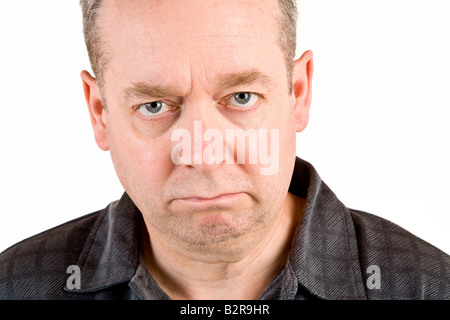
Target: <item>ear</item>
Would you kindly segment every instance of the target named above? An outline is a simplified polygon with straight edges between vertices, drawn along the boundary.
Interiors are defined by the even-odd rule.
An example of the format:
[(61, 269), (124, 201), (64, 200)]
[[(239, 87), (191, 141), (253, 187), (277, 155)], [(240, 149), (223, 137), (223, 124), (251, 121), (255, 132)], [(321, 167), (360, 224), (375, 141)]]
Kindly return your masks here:
[(105, 117), (107, 112), (102, 103), (101, 98), (100, 90), (97, 83), (96, 79), (91, 76), (87, 71), (83, 70), (80, 75), (82, 80), (83, 84), (84, 93), (90, 116), (91, 122), (94, 132), (95, 139), (97, 144), (101, 149), (105, 151), (109, 150), (109, 145), (107, 135), (106, 124)]
[(312, 92), (313, 59), (313, 52), (308, 49), (300, 58), (294, 62), (293, 69), (293, 93), (295, 100), (294, 112), (295, 116), (296, 132), (302, 132), (306, 127), (309, 120), (309, 112), (311, 104)]

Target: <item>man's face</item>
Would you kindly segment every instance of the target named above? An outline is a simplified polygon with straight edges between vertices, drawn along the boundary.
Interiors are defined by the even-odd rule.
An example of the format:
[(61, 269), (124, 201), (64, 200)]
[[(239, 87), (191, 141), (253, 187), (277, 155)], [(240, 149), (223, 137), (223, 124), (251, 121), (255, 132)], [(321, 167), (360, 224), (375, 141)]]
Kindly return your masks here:
[[(134, 1), (105, 1), (101, 10), (102, 37), (107, 45), (109, 63), (105, 75), (103, 92), (107, 106), (103, 114), (108, 139), (104, 147), (109, 149), (117, 174), (125, 189), (142, 213), (149, 228), (163, 238), (184, 246), (230, 247), (240, 242), (244, 237), (259, 237), (270, 227), (284, 203), (295, 160), (294, 96), (289, 93), (285, 57), (278, 44), (279, 26), (277, 20), (279, 13), (277, 1), (228, 0), (224, 1), (159, 1), (138, 0)], [(279, 150), (279, 169), (264, 175), (260, 169), (269, 166), (260, 162), (250, 164), (248, 153), (244, 163), (222, 163), (218, 153), (204, 152), (210, 142), (200, 137), (209, 129), (217, 129), (225, 140), (227, 130), (254, 130), (259, 133), (267, 128), (268, 152)], [(184, 162), (176, 164), (173, 157), (173, 149), (181, 140), (172, 138), (175, 132), (189, 132), (192, 140), (192, 156), (183, 151)], [(230, 141), (223, 141), (224, 150), (236, 152), (236, 147), (230, 146)], [(270, 132), (278, 131), (279, 136), (271, 140)], [(203, 140), (199, 148), (198, 140)]]

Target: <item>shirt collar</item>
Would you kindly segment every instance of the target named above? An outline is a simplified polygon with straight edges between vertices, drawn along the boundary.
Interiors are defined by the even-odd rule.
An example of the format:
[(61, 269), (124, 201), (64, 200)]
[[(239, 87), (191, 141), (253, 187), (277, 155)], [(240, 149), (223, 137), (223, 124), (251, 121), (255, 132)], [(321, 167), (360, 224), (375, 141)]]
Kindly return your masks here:
[[(315, 296), (326, 299), (366, 299), (354, 227), (348, 210), (321, 179), (312, 165), (297, 157), (289, 192), (307, 198), (307, 204), (295, 236), (289, 262), (299, 284)], [(76, 264), (81, 268), (81, 289), (63, 289), (67, 291), (91, 292), (129, 281), (135, 275), (139, 260), (139, 226), (142, 221), (142, 215), (128, 195), (125, 192), (120, 200), (112, 203), (105, 209), (101, 211), (89, 235)]]
[(80, 293), (97, 291), (117, 284), (129, 281), (134, 275), (138, 262), (138, 253), (139, 233), (142, 216), (140, 212), (126, 192), (121, 199), (112, 203), (100, 212), (95, 223), (92, 228), (76, 264), (80, 267), (81, 277), (81, 289), (69, 289), (65, 286), (64, 290), (69, 291), (75, 291)]
[(316, 296), (326, 299), (366, 299), (364, 284), (361, 269), (354, 225), (349, 210), (340, 202), (336, 196), (322, 180), (312, 165), (302, 159), (297, 158), (289, 191), (307, 199), (306, 207), (295, 235), (293, 248), (290, 255), (290, 262), (300, 285)]

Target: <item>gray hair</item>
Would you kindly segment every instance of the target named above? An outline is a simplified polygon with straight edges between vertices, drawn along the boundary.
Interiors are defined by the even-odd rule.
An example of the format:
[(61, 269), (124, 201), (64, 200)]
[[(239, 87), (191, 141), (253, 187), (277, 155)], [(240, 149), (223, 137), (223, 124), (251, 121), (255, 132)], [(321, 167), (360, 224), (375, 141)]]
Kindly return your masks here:
[[(83, 29), (84, 37), (92, 69), (97, 79), (100, 89), (103, 87), (104, 75), (108, 62), (106, 46), (102, 40), (97, 22), (100, 15), (100, 8), (103, 0), (80, 0), (80, 5), (82, 9), (83, 23)], [(297, 9), (296, 0), (278, 0), (281, 14), (278, 18), (280, 27), (279, 44), (285, 55), (286, 66), (288, 75), (289, 92), (292, 92), (292, 73), (293, 63), (296, 52), (296, 35)]]

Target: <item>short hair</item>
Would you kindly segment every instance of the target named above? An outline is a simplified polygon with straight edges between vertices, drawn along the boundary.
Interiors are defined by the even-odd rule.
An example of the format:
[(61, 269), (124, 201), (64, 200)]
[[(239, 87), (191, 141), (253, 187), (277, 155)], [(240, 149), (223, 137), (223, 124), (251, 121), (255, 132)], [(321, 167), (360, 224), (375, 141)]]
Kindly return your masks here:
[[(102, 39), (99, 28), (97, 24), (100, 13), (100, 8), (103, 0), (80, 0), (80, 5), (82, 9), (83, 23), (83, 32), (85, 41), (92, 70), (101, 89), (104, 83), (104, 73), (108, 64), (108, 54), (106, 49), (106, 45)], [(280, 14), (278, 18), (278, 22), (280, 26), (280, 32), (278, 40), (281, 50), (284, 52), (288, 77), (288, 83), (289, 93), (292, 93), (292, 73), (293, 63), (296, 52), (296, 35), (297, 9), (296, 0), (278, 0), (280, 10)]]

